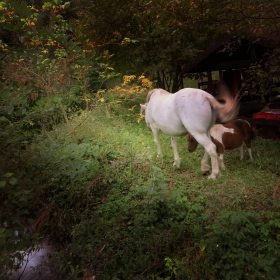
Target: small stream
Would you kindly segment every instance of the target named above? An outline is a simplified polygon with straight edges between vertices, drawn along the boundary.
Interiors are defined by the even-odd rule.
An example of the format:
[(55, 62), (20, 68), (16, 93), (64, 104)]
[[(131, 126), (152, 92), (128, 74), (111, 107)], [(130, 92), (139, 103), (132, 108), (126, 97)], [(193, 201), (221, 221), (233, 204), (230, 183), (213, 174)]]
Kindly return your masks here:
[(55, 249), (53, 246), (49, 245), (47, 241), (46, 241), (32, 251), (24, 257), (24, 261), (21, 267), (16, 271), (14, 271), (9, 279), (10, 280), (47, 280), (53, 279), (54, 280), (59, 279), (52, 272), (51, 265), (48, 259), (48, 257)]

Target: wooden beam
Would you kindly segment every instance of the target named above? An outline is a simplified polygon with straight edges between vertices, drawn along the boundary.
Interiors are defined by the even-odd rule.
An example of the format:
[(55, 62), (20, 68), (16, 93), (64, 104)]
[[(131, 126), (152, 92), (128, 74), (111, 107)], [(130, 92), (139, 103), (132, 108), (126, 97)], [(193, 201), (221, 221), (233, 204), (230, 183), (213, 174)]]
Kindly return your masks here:
[[(199, 73), (199, 82), (202, 83), (203, 83), (203, 77), (202, 73)], [(203, 89), (203, 86), (199, 86), (200, 89)]]
[(243, 117), (241, 118), (247, 121), (251, 124), (259, 125), (270, 126), (276, 126), (280, 127), (280, 120), (265, 119), (261, 119), (247, 118)]
[(254, 44), (250, 44), (250, 52), (251, 58), (252, 60), (256, 60), (256, 59), (255, 45)]
[(211, 68), (224, 69), (230, 69), (241, 68), (245, 68), (250, 66), (254, 63), (258, 61), (256, 60), (250, 60), (249, 58), (249, 60), (225, 61), (217, 62), (212, 65), (211, 64)]
[(221, 69), (219, 71), (219, 76), (220, 82), (223, 78), (223, 73)]
[(253, 64), (259, 61), (257, 60), (258, 59), (254, 60), (247, 59), (249, 60), (230, 61), (212, 62), (206, 62), (202, 64), (195, 66), (191, 71), (190, 69), (189, 73), (193, 73), (210, 71), (234, 69), (240, 69), (249, 67)]
[(212, 76), (212, 72), (211, 71), (207, 71), (208, 85), (208, 92), (213, 95), (214, 92), (213, 91)]

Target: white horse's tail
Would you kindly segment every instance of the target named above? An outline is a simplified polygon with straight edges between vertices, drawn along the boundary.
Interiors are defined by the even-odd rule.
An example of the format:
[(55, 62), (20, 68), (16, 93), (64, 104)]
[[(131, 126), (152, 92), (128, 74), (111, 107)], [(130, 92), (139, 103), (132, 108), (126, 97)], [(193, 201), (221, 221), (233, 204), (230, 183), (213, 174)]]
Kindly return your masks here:
[(220, 103), (217, 99), (213, 98), (207, 98), (210, 103), (212, 107), (216, 112), (221, 122), (225, 123), (230, 121), (234, 119), (238, 114), (239, 110), (239, 102), (240, 98), (239, 95), (240, 91), (233, 99), (227, 87), (224, 84), (220, 86), (221, 91), (221, 95), (219, 96), (226, 102), (224, 103)]

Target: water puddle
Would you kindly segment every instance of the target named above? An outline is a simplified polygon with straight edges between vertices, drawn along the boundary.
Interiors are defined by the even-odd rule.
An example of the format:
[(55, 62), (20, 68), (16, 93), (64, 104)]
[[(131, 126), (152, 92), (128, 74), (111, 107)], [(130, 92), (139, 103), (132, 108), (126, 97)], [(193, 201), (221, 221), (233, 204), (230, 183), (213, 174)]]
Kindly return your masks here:
[(10, 280), (48, 280), (52, 279), (53, 280), (64, 279), (66, 278), (61, 278), (54, 274), (53, 269), (53, 265), (49, 262), (49, 257), (56, 249), (46, 241), (42, 244), (29, 253), (26, 253), (24, 260), (21, 266), (18, 270), (13, 272), (9, 279)]

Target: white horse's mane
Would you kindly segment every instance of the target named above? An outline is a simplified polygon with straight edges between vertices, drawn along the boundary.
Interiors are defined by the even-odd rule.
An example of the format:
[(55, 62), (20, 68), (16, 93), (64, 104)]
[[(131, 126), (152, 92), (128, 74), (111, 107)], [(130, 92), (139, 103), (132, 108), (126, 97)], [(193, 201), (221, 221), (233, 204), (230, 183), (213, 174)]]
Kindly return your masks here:
[(150, 90), (147, 95), (146, 100), (147, 103), (146, 104), (150, 101), (150, 99), (153, 93), (157, 91), (160, 91), (160, 94), (170, 94), (169, 92), (163, 89), (157, 88), (156, 89)]

